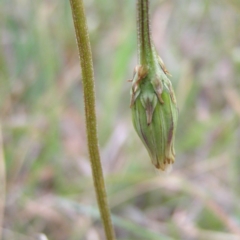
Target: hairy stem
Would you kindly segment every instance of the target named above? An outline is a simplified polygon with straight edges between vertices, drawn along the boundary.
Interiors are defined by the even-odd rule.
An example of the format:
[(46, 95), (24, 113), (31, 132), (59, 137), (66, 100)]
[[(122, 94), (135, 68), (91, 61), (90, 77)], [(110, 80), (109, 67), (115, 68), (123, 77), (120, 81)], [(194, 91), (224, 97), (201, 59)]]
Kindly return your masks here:
[(88, 32), (83, 0), (70, 0), (77, 42), (79, 53), (82, 72), (82, 78), (84, 95), (85, 107), (86, 123), (88, 146), (89, 153), (91, 164), (95, 190), (103, 224), (107, 240), (114, 240), (115, 238), (114, 232), (111, 219), (110, 212), (108, 205), (106, 192), (100, 157), (98, 146), (97, 131), (97, 124), (95, 108), (95, 101), (94, 78), (92, 56)]
[(138, 39), (138, 60), (140, 65), (146, 65), (148, 61), (151, 61), (152, 57), (152, 44), (150, 32), (149, 15), (149, 1), (147, 0), (137, 0), (137, 19)]

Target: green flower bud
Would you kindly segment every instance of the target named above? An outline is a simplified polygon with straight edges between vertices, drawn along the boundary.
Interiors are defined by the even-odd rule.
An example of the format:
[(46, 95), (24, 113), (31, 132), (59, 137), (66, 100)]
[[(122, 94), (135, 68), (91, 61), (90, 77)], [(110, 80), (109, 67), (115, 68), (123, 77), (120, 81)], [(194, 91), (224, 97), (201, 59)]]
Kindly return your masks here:
[(151, 67), (138, 66), (135, 70), (135, 73), (132, 81), (131, 96), (132, 119), (135, 130), (145, 146), (155, 167), (164, 171), (171, 169), (171, 167), (175, 160), (174, 139), (177, 123), (178, 111), (174, 94), (171, 83), (167, 76), (168, 72), (165, 67), (162, 61), (159, 59), (157, 66)]
[(138, 12), (137, 17), (138, 53), (138, 58), (139, 66), (137, 66), (132, 80), (131, 97), (131, 101), (130, 106), (132, 110), (132, 119), (135, 130), (145, 146), (155, 167), (164, 171), (168, 171), (171, 167), (175, 160), (174, 141), (178, 115), (178, 111), (174, 93), (171, 82), (166, 75), (170, 75), (165, 66), (162, 60), (158, 55), (151, 38), (149, 19), (149, 0), (137, 0), (137, 8)]

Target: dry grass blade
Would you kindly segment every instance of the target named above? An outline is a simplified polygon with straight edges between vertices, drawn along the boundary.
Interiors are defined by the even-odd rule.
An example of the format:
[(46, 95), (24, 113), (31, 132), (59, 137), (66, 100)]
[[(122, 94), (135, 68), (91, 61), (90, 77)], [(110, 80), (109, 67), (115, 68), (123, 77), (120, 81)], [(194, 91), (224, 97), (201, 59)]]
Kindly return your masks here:
[(240, 117), (240, 97), (238, 93), (235, 89), (228, 87), (224, 92), (225, 97), (227, 101), (232, 108), (239, 117)]
[(5, 163), (3, 151), (2, 135), (1, 130), (1, 125), (0, 128), (0, 185), (1, 183), (0, 192), (0, 239), (2, 235), (3, 221), (4, 216), (5, 200)]
[[(222, 223), (228, 228), (231, 233), (237, 236), (240, 236), (240, 230), (238, 226), (228, 214), (218, 205), (216, 201), (212, 200), (208, 195), (207, 190), (202, 187), (198, 186), (193, 182), (191, 182), (181, 174), (175, 175), (174, 177), (173, 175), (167, 176), (160, 176), (138, 184), (135, 186), (129, 187), (124, 193), (122, 192), (113, 199), (110, 201), (112, 202), (111, 207), (114, 207), (119, 204), (131, 198), (135, 198), (140, 195), (150, 191), (156, 190), (160, 188), (165, 188), (171, 191), (182, 191), (186, 192), (195, 197), (201, 200), (208, 209), (217, 216)], [(136, 189), (135, 191), (132, 189)]]

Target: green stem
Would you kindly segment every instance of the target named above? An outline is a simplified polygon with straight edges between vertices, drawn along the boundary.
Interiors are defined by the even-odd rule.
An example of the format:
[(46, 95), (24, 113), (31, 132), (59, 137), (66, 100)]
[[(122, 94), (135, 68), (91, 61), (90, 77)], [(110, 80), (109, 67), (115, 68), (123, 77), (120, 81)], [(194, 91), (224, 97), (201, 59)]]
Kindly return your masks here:
[(149, 1), (147, 0), (137, 0), (137, 19), (138, 39), (138, 60), (140, 65), (145, 65), (150, 61), (151, 61), (153, 57), (152, 54), (152, 43), (150, 31), (149, 20)]
[(102, 220), (107, 240), (114, 240), (115, 236), (112, 224), (109, 207), (108, 206), (107, 198), (104, 180), (100, 158), (98, 146), (97, 131), (97, 123), (95, 109), (95, 101), (94, 78), (92, 56), (88, 32), (83, 0), (70, 0), (77, 42), (79, 53), (82, 72), (82, 78), (84, 95), (85, 107), (86, 123), (88, 146), (91, 164), (95, 190)]

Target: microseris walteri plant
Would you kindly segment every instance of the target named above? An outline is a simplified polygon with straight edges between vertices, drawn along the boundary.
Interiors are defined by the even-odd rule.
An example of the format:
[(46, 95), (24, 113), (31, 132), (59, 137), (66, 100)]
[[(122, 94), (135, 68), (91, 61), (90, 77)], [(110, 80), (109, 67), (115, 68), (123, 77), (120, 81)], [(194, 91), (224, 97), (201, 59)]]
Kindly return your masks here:
[(170, 75), (165, 66), (162, 60), (157, 53), (150, 35), (149, 16), (149, 4), (148, 0), (137, 0), (137, 13), (138, 47), (138, 65), (135, 69), (132, 81), (131, 94), (131, 101), (130, 106), (132, 110), (132, 119), (135, 130), (145, 146), (155, 167), (164, 171), (169, 171), (174, 163), (175, 159), (174, 141), (178, 115), (178, 110), (174, 91), (169, 77)]

